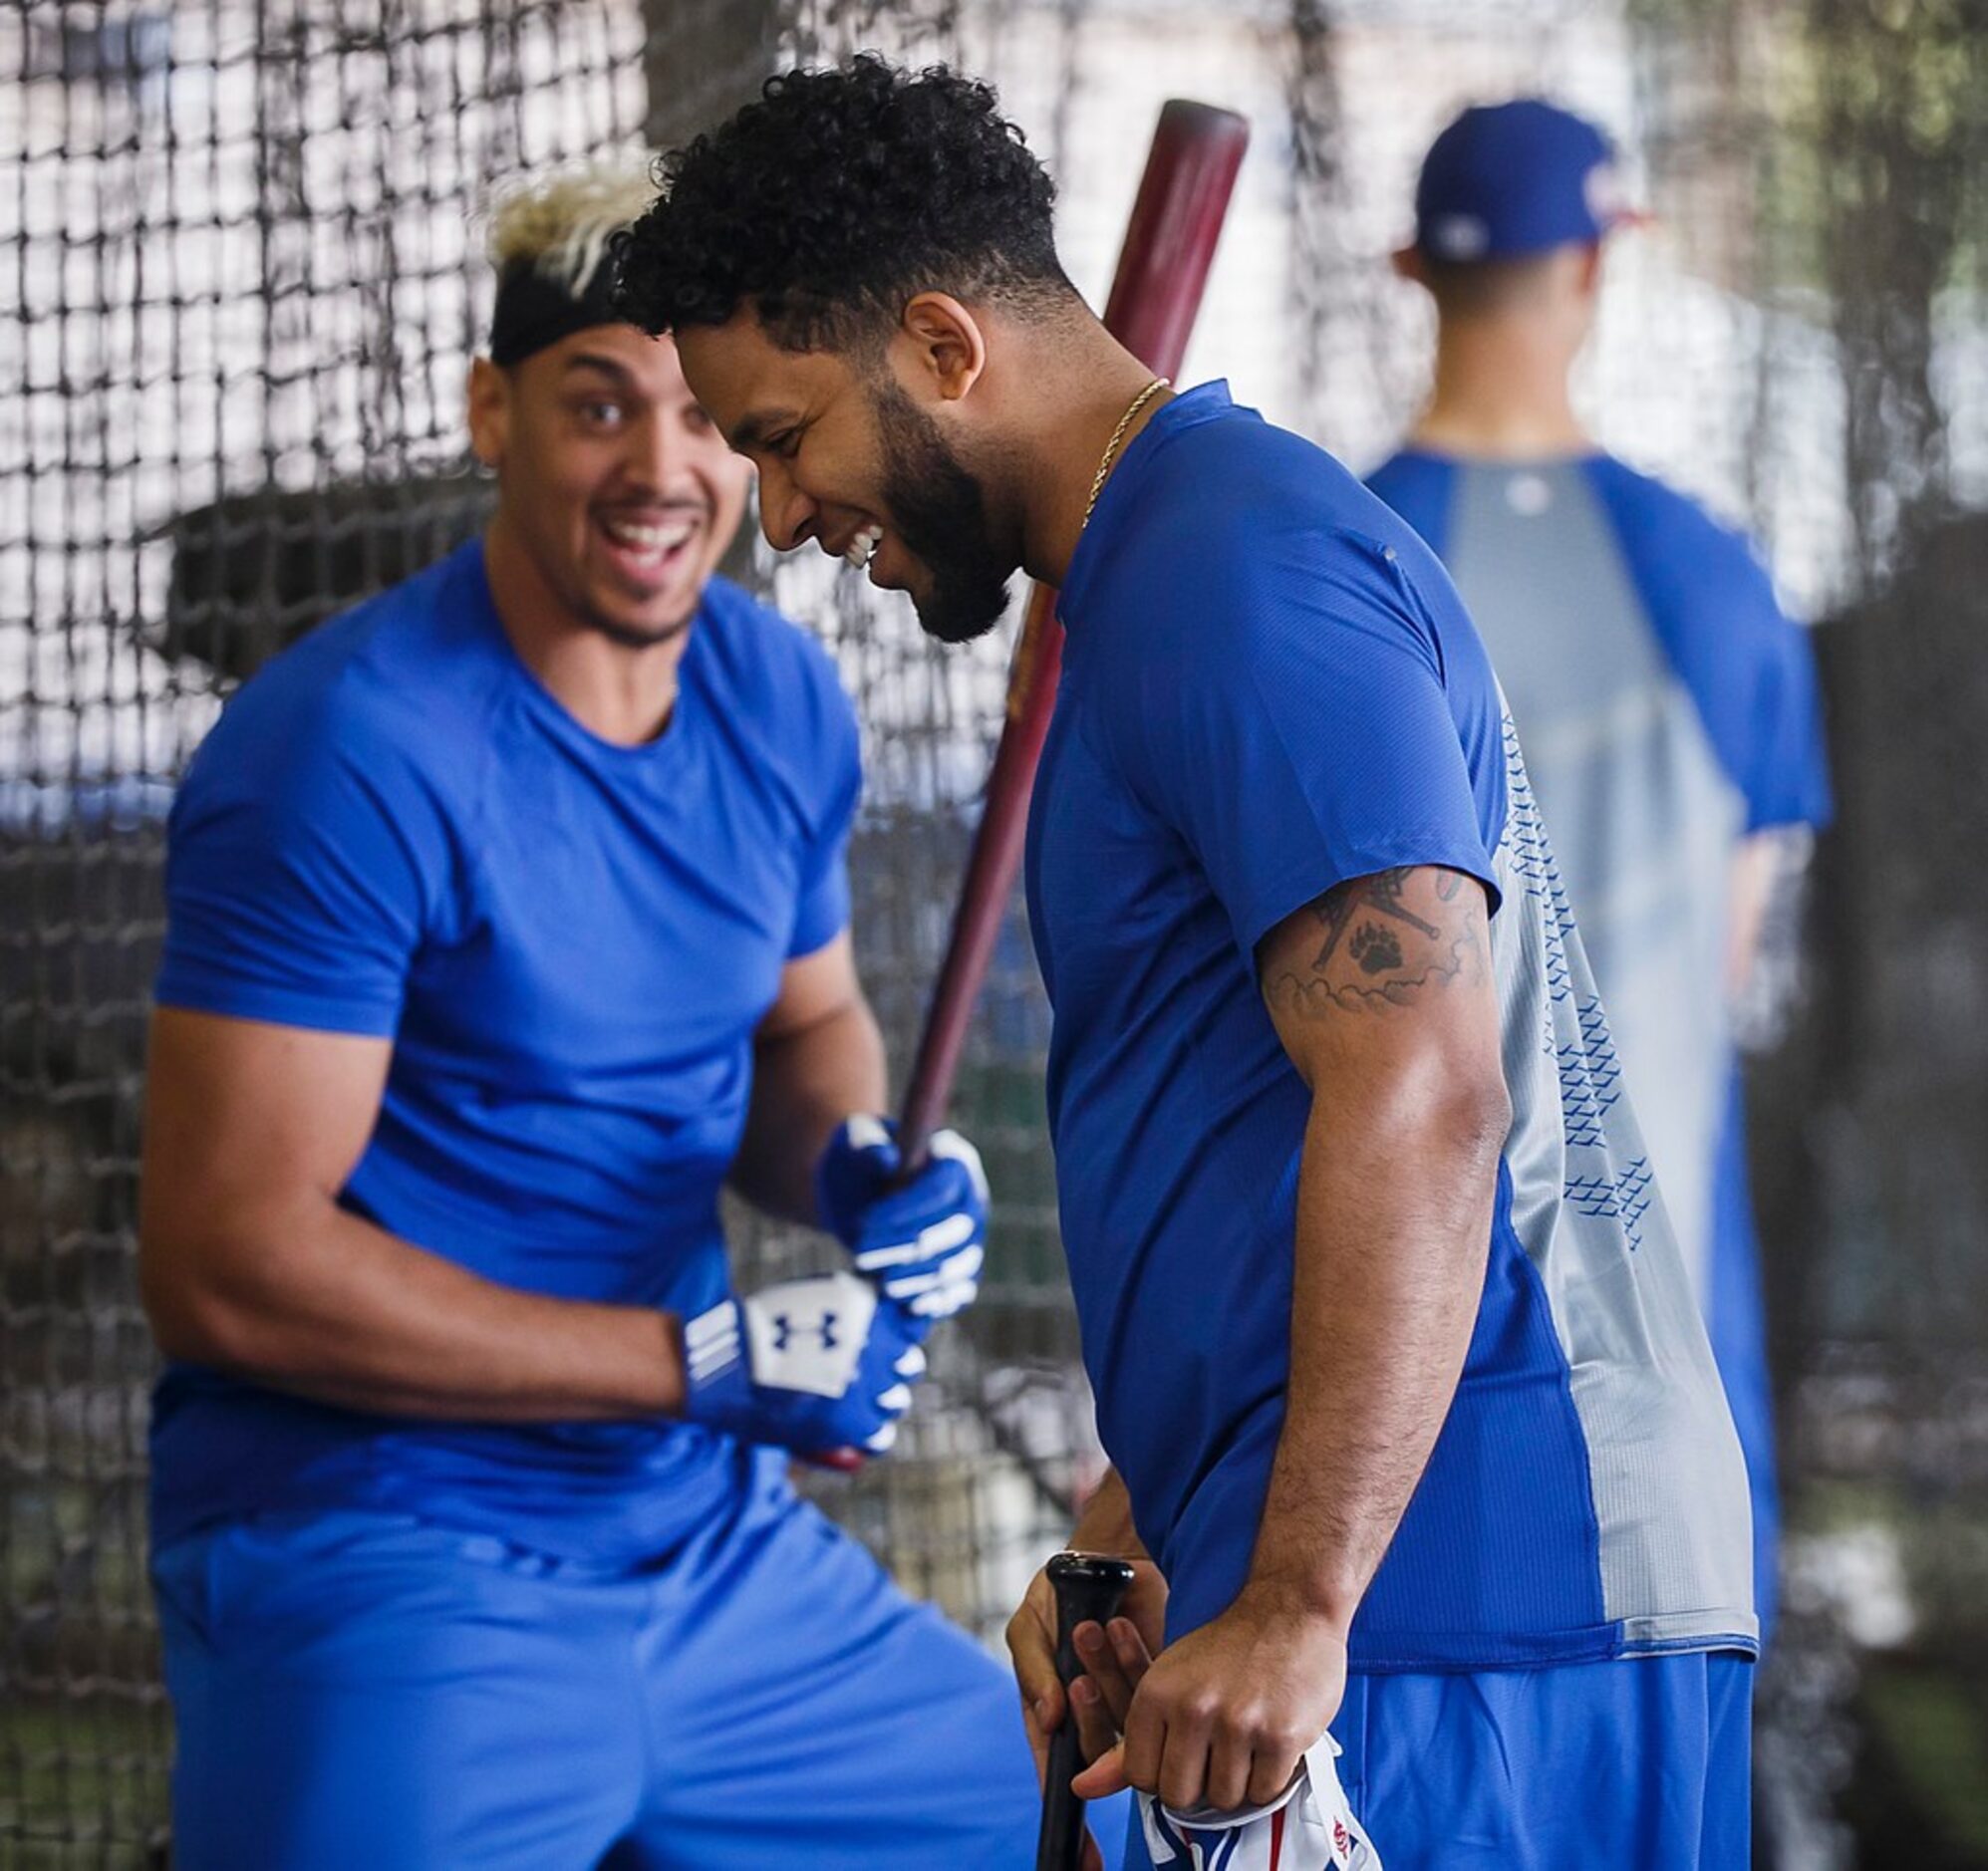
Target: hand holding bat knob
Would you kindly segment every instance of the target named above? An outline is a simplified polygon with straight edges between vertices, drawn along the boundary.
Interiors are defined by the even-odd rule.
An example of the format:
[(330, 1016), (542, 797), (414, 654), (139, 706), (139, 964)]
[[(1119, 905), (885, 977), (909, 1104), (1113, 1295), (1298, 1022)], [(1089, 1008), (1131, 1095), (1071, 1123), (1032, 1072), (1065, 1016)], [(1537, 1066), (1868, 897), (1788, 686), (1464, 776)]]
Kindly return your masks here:
[[(1073, 1632), (1085, 1622), (1107, 1623), (1116, 1614), (1134, 1578), (1134, 1567), (1123, 1559), (1064, 1550), (1051, 1558), (1045, 1568), (1055, 1597), (1056, 1617), (1055, 1669), (1065, 1689), (1084, 1671), (1074, 1647)], [(1036, 1864), (1038, 1871), (1080, 1871), (1084, 1834), (1084, 1801), (1071, 1790), (1071, 1782), (1085, 1764), (1073, 1710), (1066, 1709), (1063, 1721), (1050, 1736)]]

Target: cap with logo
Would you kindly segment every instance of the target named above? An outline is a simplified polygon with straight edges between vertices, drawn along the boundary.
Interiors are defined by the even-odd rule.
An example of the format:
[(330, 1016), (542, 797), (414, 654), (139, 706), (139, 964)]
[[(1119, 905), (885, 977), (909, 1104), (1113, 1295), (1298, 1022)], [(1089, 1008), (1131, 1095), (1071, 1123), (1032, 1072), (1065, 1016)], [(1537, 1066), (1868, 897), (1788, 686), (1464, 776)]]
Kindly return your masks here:
[(1442, 132), (1425, 156), (1416, 193), (1416, 248), (1434, 260), (1461, 262), (1517, 257), (1544, 252), (1566, 243), (1595, 241), (1628, 215), (1616, 176), (1613, 145), (1599, 129), (1571, 113), (1536, 98), (1468, 109)]

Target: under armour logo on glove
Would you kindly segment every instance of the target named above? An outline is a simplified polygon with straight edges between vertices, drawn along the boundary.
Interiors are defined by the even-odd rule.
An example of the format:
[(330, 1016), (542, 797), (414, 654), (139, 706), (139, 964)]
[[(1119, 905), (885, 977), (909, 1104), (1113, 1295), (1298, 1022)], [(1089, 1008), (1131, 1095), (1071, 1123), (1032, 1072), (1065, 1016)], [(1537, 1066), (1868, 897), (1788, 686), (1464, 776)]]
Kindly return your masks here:
[(683, 1337), (688, 1390), (686, 1416), (748, 1441), (774, 1444), (807, 1456), (854, 1447), (878, 1454), (890, 1449), (926, 1362), (919, 1343), (927, 1324), (853, 1273), (843, 1271), (782, 1282), (743, 1299), (729, 1298), (686, 1322)]
[(789, 1315), (783, 1312), (773, 1316), (774, 1343), (777, 1350), (785, 1351), (796, 1333), (813, 1333), (824, 1350), (835, 1348), (836, 1313), (830, 1312), (822, 1314), (819, 1319), (796, 1326)]
[(936, 1321), (964, 1309), (976, 1296), (985, 1259), (989, 1191), (979, 1152), (965, 1138), (950, 1130), (937, 1131), (929, 1141), (927, 1166), (909, 1182), (899, 1184), (901, 1161), (892, 1124), (879, 1118), (859, 1114), (847, 1120), (825, 1150), (816, 1176), (817, 1202), (824, 1221), (849, 1249), (857, 1269), (875, 1280), (886, 1297), (903, 1302), (918, 1318)]
[(1289, 1788), (1270, 1805), (1229, 1810), (1201, 1807), (1182, 1812), (1163, 1806), (1149, 1794), (1137, 1796), (1147, 1850), (1155, 1867), (1179, 1867), (1179, 1871), (1383, 1871), (1381, 1859), (1351, 1811), (1336, 1771), (1337, 1743), (1328, 1733), (1307, 1752)]
[(837, 1399), (847, 1392), (880, 1301), (874, 1289), (845, 1271), (782, 1282), (741, 1301), (753, 1379), (760, 1384)]

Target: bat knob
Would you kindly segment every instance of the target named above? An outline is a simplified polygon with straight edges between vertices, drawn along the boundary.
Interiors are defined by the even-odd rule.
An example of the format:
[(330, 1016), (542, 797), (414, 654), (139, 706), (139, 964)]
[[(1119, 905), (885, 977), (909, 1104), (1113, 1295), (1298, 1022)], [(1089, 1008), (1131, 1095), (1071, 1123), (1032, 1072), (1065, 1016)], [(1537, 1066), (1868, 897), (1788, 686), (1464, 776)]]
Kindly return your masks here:
[(1082, 1671), (1074, 1650), (1072, 1634), (1077, 1625), (1094, 1621), (1102, 1624), (1115, 1616), (1135, 1576), (1132, 1564), (1121, 1558), (1065, 1550), (1050, 1557), (1046, 1568), (1057, 1608), (1057, 1670), (1065, 1686)]

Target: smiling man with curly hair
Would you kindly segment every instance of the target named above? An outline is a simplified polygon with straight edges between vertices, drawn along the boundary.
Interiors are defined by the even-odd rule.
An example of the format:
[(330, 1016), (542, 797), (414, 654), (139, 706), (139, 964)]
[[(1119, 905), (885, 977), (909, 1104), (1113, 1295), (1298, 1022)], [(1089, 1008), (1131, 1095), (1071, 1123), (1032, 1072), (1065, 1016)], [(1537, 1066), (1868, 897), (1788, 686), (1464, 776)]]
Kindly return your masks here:
[[(734, 127), (697, 141), (676, 166), (666, 234), (658, 217), (623, 239), (619, 256), (625, 301), (639, 317), (662, 305), (693, 340), (749, 301), (764, 365), (795, 373), (782, 398), (756, 403), (732, 442), (775, 468), (760, 479), (767, 535), (784, 549), (812, 540), (867, 566), (876, 585), (909, 591), (930, 634), (956, 644), (988, 632), (1004, 614), (1009, 576), (1021, 561), (1025, 514), (1013, 498), (991, 499), (989, 477), (963, 463), (943, 423), (883, 363), (900, 308), (935, 279), (959, 302), (1001, 308), (1049, 339), (1061, 331), (1076, 351), (1092, 321), (1057, 260), (1052, 234), (1053, 185), (987, 88), (939, 72), (903, 85), (880, 60), (860, 58), (848, 75), (797, 73), (771, 82), (766, 103), (746, 109)], [(818, 513), (777, 468), (800, 443), (804, 425), (811, 461), (830, 460), (874, 491), (870, 502)], [(834, 361), (861, 366), (861, 398), (831, 397)], [(1122, 358), (1115, 378), (1094, 390), (1102, 407), (1137, 364)]]
[[(673, 331), (700, 402), (757, 467), (767, 538), (855, 558), (946, 640), (989, 629), (1016, 568), (1060, 586), (1067, 667), (1037, 785), (1027, 869), (1031, 929), (1055, 1015), (1047, 1085), (1064, 1238), (1111, 1476), (1074, 1536), (1140, 1562), (1131, 1618), (1075, 1634), (1087, 1675), (1070, 1693), (1093, 1759), (1079, 1791), (1130, 1783), (1147, 1795), (1144, 1847), (1179, 1860), (1184, 1826), (1224, 1861), (1266, 1863), (1301, 1836), (1342, 1865), (1352, 1826), (1331, 1762), (1391, 1866), (1558, 1871), (1745, 1864), (1752, 1612), (1745, 1475), (1732, 1425), (1491, 667), (1451, 583), (1417, 536), (1323, 452), (1233, 404), (1219, 383), (1174, 396), (1102, 329), (1055, 261), (1049, 182), (985, 85), (863, 58), (846, 71), (794, 73), (667, 164), (667, 190), (620, 244), (623, 301), (636, 323)], [(1040, 1579), (1009, 1628), (1036, 1731), (1063, 1718)]]

